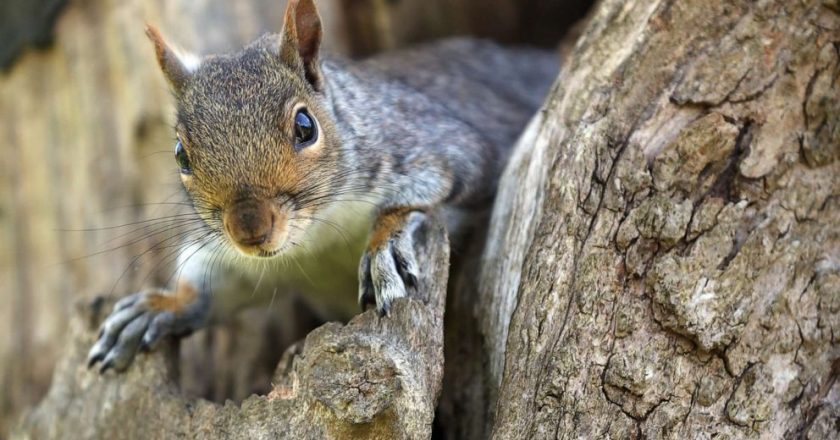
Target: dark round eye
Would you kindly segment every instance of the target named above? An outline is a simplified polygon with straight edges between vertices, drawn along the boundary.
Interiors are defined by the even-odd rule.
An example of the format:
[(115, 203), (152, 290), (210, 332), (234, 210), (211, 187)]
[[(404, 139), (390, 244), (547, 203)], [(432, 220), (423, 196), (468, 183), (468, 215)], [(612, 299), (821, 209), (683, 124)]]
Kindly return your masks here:
[(317, 125), (314, 119), (304, 107), (296, 112), (294, 122), (295, 149), (300, 149), (304, 148), (314, 143), (317, 138)]
[(177, 163), (180, 168), (180, 172), (184, 174), (191, 174), (192, 170), (187, 154), (180, 140), (176, 143), (175, 150), (175, 157)]

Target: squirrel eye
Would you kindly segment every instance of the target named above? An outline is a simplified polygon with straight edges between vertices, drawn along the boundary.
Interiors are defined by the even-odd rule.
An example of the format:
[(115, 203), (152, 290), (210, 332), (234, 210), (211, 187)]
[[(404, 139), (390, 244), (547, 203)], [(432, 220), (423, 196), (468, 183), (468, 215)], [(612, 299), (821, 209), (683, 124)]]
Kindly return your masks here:
[(306, 147), (314, 143), (317, 138), (317, 126), (314, 119), (304, 107), (295, 113), (294, 123), (295, 149), (298, 150)]
[(192, 170), (187, 154), (180, 140), (176, 143), (175, 150), (175, 157), (181, 173), (186, 174), (191, 174)]

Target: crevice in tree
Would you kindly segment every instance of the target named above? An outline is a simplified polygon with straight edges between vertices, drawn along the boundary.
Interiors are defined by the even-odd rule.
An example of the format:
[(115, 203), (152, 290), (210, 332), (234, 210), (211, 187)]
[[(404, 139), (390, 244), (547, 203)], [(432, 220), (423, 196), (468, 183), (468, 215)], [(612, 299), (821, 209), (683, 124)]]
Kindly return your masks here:
[(738, 426), (747, 427), (748, 425), (741, 423), (731, 419), (729, 415), (729, 410), (730, 404), (736, 393), (744, 377), (754, 366), (758, 364), (757, 362), (748, 362), (745, 367), (743, 371), (738, 375), (734, 377), (734, 381), (732, 389), (730, 393), (723, 406), (724, 417), (731, 423)]
[(695, 384), (694, 389), (691, 395), (691, 399), (689, 405), (689, 407), (685, 415), (682, 419), (682, 423), (684, 426), (694, 407), (698, 393), (700, 388), (699, 381)]
[(736, 378), (740, 376), (740, 374), (736, 372), (729, 358), (728, 351), (733, 347), (735, 342), (733, 341), (722, 348), (717, 350), (713, 350), (712, 353), (720, 358), (724, 366), (724, 371), (732, 378)]
[(732, 247), (727, 255), (726, 255), (718, 266), (717, 269), (724, 272), (729, 266), (732, 261), (737, 255), (750, 236), (750, 235), (766, 218), (766, 213), (761, 213), (754, 217), (745, 221), (736, 229)]
[(735, 200), (732, 193), (734, 184), (738, 175), (738, 165), (743, 158), (749, 154), (750, 143), (752, 142), (753, 130), (753, 121), (747, 120), (739, 129), (734, 148), (730, 155), (726, 166), (713, 183), (710, 188), (700, 200), (704, 200), (710, 197), (720, 197), (728, 203), (736, 203), (740, 200)]
[(743, 82), (749, 75), (753, 69), (751, 66), (750, 68), (746, 69), (739, 79), (738, 79), (736, 83), (732, 89), (728, 91), (724, 97), (719, 101), (712, 104), (715, 108), (723, 104), (729, 102), (733, 102), (730, 97), (742, 86)]
[(740, 104), (755, 100), (763, 95), (764, 93), (775, 85), (779, 77), (780, 76), (774, 72), (772, 79), (763, 85), (760, 89), (755, 92), (740, 99), (732, 99), (728, 95), (725, 101), (734, 104)]
[(804, 126), (806, 131), (810, 124), (810, 117), (807, 110), (807, 106), (813, 93), (814, 86), (817, 80), (823, 71), (827, 70), (827, 66), (815, 69), (806, 86), (804, 96), (802, 102), (802, 110), (804, 121)]
[(819, 413), (826, 404), (823, 402), (826, 396), (840, 376), (840, 358), (836, 358), (832, 363), (828, 377), (820, 387), (812, 399), (814, 403), (805, 413), (802, 424), (795, 430), (795, 438), (804, 439)]

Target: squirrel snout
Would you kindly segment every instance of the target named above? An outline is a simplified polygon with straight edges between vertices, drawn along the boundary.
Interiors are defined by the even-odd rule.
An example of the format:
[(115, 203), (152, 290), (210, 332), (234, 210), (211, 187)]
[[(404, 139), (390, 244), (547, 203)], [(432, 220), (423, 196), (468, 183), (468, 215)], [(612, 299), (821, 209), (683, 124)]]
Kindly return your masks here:
[(269, 202), (252, 199), (248, 199), (234, 203), (224, 211), (223, 220), (225, 229), (230, 238), (241, 251), (250, 254), (273, 250), (266, 247), (273, 248), (275, 226), (278, 222), (279, 214), (275, 213)]

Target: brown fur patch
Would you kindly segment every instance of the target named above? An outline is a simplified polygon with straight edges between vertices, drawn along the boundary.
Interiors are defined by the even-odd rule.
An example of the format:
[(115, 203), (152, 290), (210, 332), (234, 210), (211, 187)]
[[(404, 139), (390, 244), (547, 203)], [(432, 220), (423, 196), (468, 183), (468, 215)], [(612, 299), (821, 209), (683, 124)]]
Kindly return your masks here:
[(406, 219), (412, 208), (406, 207), (401, 207), (384, 211), (378, 216), (368, 242), (368, 251), (375, 251), (381, 249), (393, 235), (404, 227)]
[(152, 42), (154, 46), (158, 63), (166, 78), (177, 92), (180, 92), (189, 77), (189, 73), (182, 63), (175, 52), (168, 46), (159, 30), (153, 26), (147, 23), (145, 32), (147, 36)]
[(194, 302), (197, 296), (197, 292), (195, 288), (188, 284), (184, 283), (180, 283), (173, 294), (158, 293), (150, 294), (147, 298), (147, 304), (152, 310), (161, 311), (170, 311), (177, 314), (182, 312), (186, 306)]
[(313, 0), (290, 0), (287, 5), (284, 18), (284, 25), (282, 33), (283, 43), (281, 47), (281, 56), (292, 65), (296, 64), (297, 60), (302, 64), (307, 81), (317, 90), (322, 90), (320, 67), (318, 65), (318, 54), (322, 37), (322, 30), (321, 21)]

